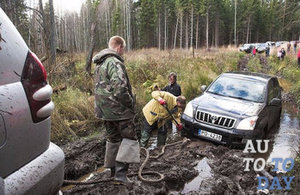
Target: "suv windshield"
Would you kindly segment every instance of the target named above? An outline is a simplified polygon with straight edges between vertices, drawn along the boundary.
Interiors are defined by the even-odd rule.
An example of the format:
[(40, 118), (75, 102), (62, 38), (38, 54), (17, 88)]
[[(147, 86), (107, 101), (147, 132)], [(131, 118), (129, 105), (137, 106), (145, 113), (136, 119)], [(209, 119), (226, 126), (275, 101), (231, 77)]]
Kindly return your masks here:
[(219, 95), (241, 99), (257, 102), (263, 102), (264, 100), (264, 90), (265, 84), (262, 82), (243, 79), (228, 77), (226, 77), (222, 76), (224, 77), (219, 77), (212, 85), (208, 90), (208, 92), (213, 93)]

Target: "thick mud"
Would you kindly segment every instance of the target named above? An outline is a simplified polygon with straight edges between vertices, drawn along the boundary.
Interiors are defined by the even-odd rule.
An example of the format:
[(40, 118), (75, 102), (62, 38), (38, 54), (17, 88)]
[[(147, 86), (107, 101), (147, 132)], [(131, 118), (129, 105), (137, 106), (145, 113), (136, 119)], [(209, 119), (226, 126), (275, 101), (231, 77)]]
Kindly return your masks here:
[[(118, 185), (113, 182), (104, 182), (99, 184), (75, 186), (71, 188), (66, 185), (62, 190), (64, 194), (182, 194), (204, 194), (237, 193), (247, 191), (247, 192), (254, 191), (256, 187), (255, 172), (243, 173), (243, 154), (241, 150), (235, 150), (222, 146), (216, 146), (210, 143), (198, 140), (192, 140), (184, 145), (180, 144), (166, 148), (164, 155), (157, 159), (149, 160), (143, 171), (155, 171), (164, 174), (165, 178), (162, 182), (156, 183), (151, 183), (141, 182), (136, 175), (130, 178), (135, 184), (131, 186)], [(99, 172), (95, 172), (99, 167), (103, 165), (104, 149), (105, 148), (104, 139), (94, 139), (77, 141), (76, 143), (63, 147), (66, 154), (66, 172), (65, 179), (77, 179), (85, 174), (93, 172), (92, 177), (89, 174), (89, 181), (94, 181), (109, 177), (110, 171), (103, 169)], [(208, 169), (210, 173), (202, 174), (201, 179), (195, 182), (191, 185), (191, 189), (187, 189), (186, 184), (194, 179), (198, 175), (199, 169), (203, 170)], [(130, 166), (129, 173), (137, 173), (140, 164)], [(156, 155), (159, 151), (158, 149), (150, 150), (150, 155)], [(203, 162), (203, 157), (206, 162), (199, 166), (199, 162)], [(141, 155), (142, 162), (145, 157)], [(178, 137), (177, 141), (183, 138)], [(194, 169), (198, 167), (198, 170)]]
[[(192, 139), (188, 142), (184, 144), (178, 144), (174, 146), (166, 147), (164, 155), (157, 159), (150, 159), (143, 171), (157, 171), (165, 176), (164, 181), (157, 183), (149, 183), (140, 181), (136, 175), (129, 178), (135, 183), (131, 186), (126, 186), (114, 183), (113, 181), (90, 185), (64, 186), (62, 190), (64, 194), (175, 194), (257, 194), (257, 188), (258, 184), (257, 177), (258, 173), (253, 170), (253, 164), (249, 172), (244, 171), (245, 167), (244, 158), (264, 158), (268, 162), (270, 158), (281, 155), (294, 157), (298, 149), (300, 135), (299, 126), (299, 121), (295, 114), (295, 109), (288, 104), (283, 107), (280, 125), (274, 127), (270, 138), (269, 151), (261, 156), (258, 155), (244, 154), (241, 149), (232, 149), (228, 147), (214, 144), (197, 139)], [(93, 138), (79, 140), (63, 147), (66, 156), (65, 179), (72, 180), (87, 181), (95, 181), (109, 177), (110, 173), (108, 169), (100, 168), (103, 166), (105, 149), (105, 140), (103, 135), (100, 134)], [(141, 153), (141, 163), (129, 166), (129, 174), (138, 173), (138, 169), (146, 157)], [(175, 132), (170, 132), (168, 139), (168, 144), (183, 139)], [(153, 156), (159, 153), (159, 149), (155, 147), (155, 135), (154, 135), (150, 153)], [(144, 178), (155, 179), (151, 176), (145, 175)], [(283, 146), (290, 149), (282, 151)], [(274, 177), (277, 173), (270, 172)], [(265, 169), (270, 171), (270, 166)]]

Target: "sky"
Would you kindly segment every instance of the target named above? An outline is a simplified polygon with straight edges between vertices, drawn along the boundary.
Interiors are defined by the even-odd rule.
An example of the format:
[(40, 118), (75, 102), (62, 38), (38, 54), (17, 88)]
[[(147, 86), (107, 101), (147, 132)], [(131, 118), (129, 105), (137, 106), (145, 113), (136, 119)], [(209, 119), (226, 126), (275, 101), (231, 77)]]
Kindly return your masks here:
[(62, 11), (76, 11), (78, 13), (80, 12), (80, 8), (81, 8), (83, 2), (84, 4), (85, 0), (53, 0), (54, 4), (54, 9), (62, 9)]
[[(63, 12), (69, 11), (71, 12), (76, 11), (78, 14), (80, 11), (81, 5), (86, 1), (84, 0), (53, 0), (54, 8), (54, 9), (56, 13), (60, 10)], [(28, 6), (32, 7), (36, 7), (38, 4), (38, 0), (26, 0)], [(48, 0), (43, 0), (43, 4), (44, 3), (48, 2)]]

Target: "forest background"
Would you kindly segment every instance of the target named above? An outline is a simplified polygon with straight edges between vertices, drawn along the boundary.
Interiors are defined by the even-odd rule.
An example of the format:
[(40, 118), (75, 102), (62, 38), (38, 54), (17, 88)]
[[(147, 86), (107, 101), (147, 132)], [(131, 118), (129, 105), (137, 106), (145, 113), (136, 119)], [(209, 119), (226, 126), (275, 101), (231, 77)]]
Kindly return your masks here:
[(206, 48), (241, 44), (255, 42), (299, 40), (300, 27), (300, 0), (294, 0), (86, 0), (82, 5), (80, 12), (65, 12), (60, 8), (54, 9), (52, 0), (1, 0), (0, 6), (12, 20), (24, 38), (31, 50), (40, 55), (45, 55), (52, 49), (52, 56), (56, 48), (69, 52), (87, 52), (94, 49), (99, 50), (106, 47), (110, 37), (117, 34), (125, 38), (127, 45), (127, 50), (146, 48), (173, 49)]

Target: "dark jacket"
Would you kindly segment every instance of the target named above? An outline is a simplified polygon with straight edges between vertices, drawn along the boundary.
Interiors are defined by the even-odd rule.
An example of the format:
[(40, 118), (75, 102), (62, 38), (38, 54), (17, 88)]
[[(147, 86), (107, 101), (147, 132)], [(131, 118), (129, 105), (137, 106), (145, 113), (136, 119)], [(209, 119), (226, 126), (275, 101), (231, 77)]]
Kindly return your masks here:
[(176, 84), (178, 83), (176, 82), (172, 84), (170, 84), (168, 85), (163, 88), (162, 91), (166, 91), (174, 95), (175, 96), (180, 96), (181, 94), (181, 89), (180, 85)]

